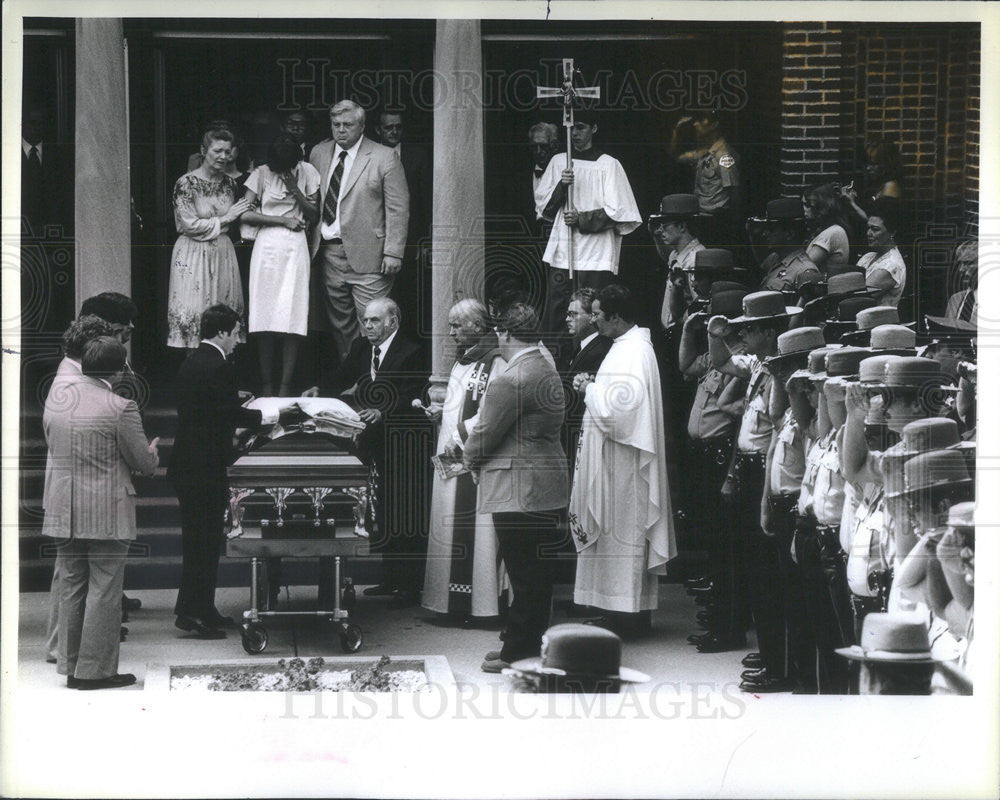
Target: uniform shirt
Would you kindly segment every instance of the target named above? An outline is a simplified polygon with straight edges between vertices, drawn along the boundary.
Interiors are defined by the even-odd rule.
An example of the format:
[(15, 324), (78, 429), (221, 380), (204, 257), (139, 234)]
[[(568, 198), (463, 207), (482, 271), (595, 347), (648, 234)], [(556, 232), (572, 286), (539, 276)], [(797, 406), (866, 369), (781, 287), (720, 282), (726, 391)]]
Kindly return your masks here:
[(695, 398), (689, 415), (688, 434), (694, 440), (706, 439), (723, 435), (731, 435), (735, 426), (735, 418), (722, 411), (719, 405), (719, 399), (728, 385), (735, 378), (721, 372), (713, 367), (710, 353), (705, 353), (697, 357), (688, 374), (699, 375)]
[(798, 249), (780, 259), (778, 254), (773, 252), (768, 255), (761, 264), (761, 268), (765, 276), (760, 288), (769, 291), (783, 291), (796, 290), (806, 283), (821, 280), (821, 274), (816, 266), (808, 257), (804, 249)]
[(764, 370), (762, 361), (754, 355), (734, 355), (732, 359), (734, 363), (749, 371), (748, 387), (745, 397), (746, 403), (737, 439), (737, 448), (740, 452), (766, 455), (769, 448), (771, 436), (774, 429), (769, 413), (767, 402), (767, 397), (771, 376)]
[(731, 207), (734, 202), (733, 194), (727, 190), (741, 185), (738, 155), (723, 139), (719, 138), (708, 150), (697, 159), (695, 171), (695, 192), (702, 212), (712, 214)]
[(868, 587), (868, 574), (875, 569), (884, 570), (892, 561), (888, 550), (886, 532), (886, 513), (884, 501), (884, 491), (880, 485), (866, 484), (860, 501), (854, 515), (854, 525), (848, 552), (847, 575), (848, 583), (852, 594), (863, 597), (872, 597), (877, 595)]
[(812, 494), (812, 507), (818, 523), (830, 527), (836, 527), (840, 525), (843, 515), (845, 502), (846, 482), (841, 472), (839, 448), (837, 442), (836, 430), (831, 430), (828, 434), (817, 441), (819, 448), (815, 455), (818, 460)]
[(894, 247), (882, 254), (872, 252), (866, 253), (858, 260), (858, 267), (865, 269), (866, 281), (878, 270), (884, 270), (889, 274), (895, 285), (883, 294), (881, 302), (883, 305), (898, 306), (899, 301), (905, 287), (906, 279), (906, 265), (898, 248)]
[(798, 502), (798, 513), (804, 515), (813, 509), (813, 497), (815, 489), (815, 483), (821, 457), (824, 447), (825, 437), (809, 437), (806, 442), (805, 467)]
[(690, 304), (695, 295), (694, 288), (694, 274), (696, 253), (705, 248), (695, 236), (689, 243), (679, 250), (673, 250), (668, 258), (668, 278), (662, 305), (663, 311), (661, 322), (665, 329), (679, 321), (674, 319), (669, 309), (668, 296), (670, 289), (670, 273), (676, 266), (684, 271), (687, 277), (687, 281), (684, 286), (685, 306)]
[(769, 495), (774, 496), (796, 494), (800, 491), (805, 471), (805, 459), (804, 436), (789, 407), (775, 430), (776, 440), (768, 477)]

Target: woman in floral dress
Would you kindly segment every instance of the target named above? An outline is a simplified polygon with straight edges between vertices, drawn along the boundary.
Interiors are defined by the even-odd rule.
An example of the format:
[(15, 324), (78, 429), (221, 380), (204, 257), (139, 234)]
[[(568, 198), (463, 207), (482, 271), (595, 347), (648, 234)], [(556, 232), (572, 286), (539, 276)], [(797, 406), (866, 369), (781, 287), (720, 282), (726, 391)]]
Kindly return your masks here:
[(202, 144), (203, 162), (198, 168), (182, 176), (175, 184), (173, 196), (175, 223), (179, 236), (172, 253), (168, 300), (168, 347), (197, 348), (200, 341), (200, 318), (205, 308), (218, 303), (226, 304), (244, 318), (244, 298), (235, 251), (228, 230), (250, 206), (249, 201), (236, 199), (240, 191), (235, 180), (226, 174), (232, 156), (233, 136), (228, 130), (217, 129), (205, 133)]

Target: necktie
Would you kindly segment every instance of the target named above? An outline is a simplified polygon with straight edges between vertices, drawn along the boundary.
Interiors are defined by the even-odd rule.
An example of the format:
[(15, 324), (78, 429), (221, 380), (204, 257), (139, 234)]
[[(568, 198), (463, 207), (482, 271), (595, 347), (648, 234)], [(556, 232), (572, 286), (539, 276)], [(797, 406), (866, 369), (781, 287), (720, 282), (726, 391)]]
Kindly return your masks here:
[(372, 367), (372, 375), (373, 380), (378, 371), (380, 366), (380, 348), (376, 347), (373, 348)]
[(39, 168), (40, 166), (40, 158), (37, 147), (37, 146), (32, 145), (29, 151), (28, 158), (29, 163), (34, 167)]
[(344, 171), (344, 163), (347, 155), (347, 151), (342, 150), (339, 155), (337, 163), (331, 175), (329, 186), (324, 203), (323, 214), (323, 222), (328, 225), (333, 223), (337, 218), (337, 213), (340, 187)]
[(961, 305), (958, 316), (959, 320), (970, 322), (972, 321), (974, 307), (976, 303), (975, 291), (969, 290)]

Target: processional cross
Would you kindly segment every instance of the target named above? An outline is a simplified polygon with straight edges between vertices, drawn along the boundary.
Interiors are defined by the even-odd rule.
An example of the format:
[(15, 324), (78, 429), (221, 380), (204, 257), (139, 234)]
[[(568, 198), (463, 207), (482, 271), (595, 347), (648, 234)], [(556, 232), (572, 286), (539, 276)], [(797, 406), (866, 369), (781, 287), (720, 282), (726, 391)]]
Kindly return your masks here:
[[(574, 75), (580, 72), (574, 68), (574, 59), (562, 59), (564, 79), (561, 87), (537, 87), (536, 91), (538, 99), (561, 97), (563, 105), (563, 125), (566, 130), (566, 150), (567, 164), (566, 169), (572, 169), (572, 148), (571, 133), (574, 123), (574, 102), (579, 98), (600, 99), (600, 87), (574, 87), (573, 82)], [(574, 260), (573, 231), (570, 227), (569, 236), (569, 277), (572, 281), (574, 275)], [(573, 210), (573, 184), (569, 184), (567, 188), (567, 210)]]

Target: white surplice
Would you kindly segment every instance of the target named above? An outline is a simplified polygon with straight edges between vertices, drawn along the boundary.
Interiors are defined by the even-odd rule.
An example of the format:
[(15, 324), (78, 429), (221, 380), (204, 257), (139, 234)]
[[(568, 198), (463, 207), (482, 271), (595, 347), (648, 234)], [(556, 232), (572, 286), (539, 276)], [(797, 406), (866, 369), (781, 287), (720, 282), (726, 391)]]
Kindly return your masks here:
[(586, 410), (569, 510), (571, 528), (578, 555), (574, 602), (607, 610), (632, 613), (657, 608), (657, 576), (666, 573), (666, 563), (677, 554), (664, 451), (664, 422), (659, 373), (648, 329), (633, 327), (615, 340), (593, 383), (586, 388)]

